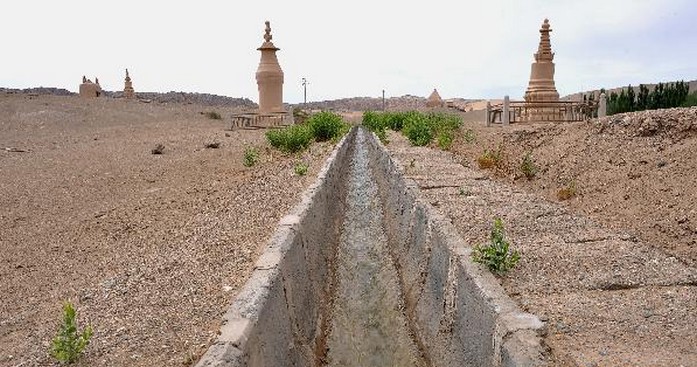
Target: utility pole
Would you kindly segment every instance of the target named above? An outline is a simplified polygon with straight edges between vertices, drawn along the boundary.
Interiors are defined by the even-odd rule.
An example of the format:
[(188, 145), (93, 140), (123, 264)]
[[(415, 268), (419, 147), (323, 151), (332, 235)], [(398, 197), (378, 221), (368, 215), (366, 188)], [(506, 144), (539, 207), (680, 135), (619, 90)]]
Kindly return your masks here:
[(382, 93), (382, 110), (384, 113), (385, 109), (385, 91), (383, 88)]
[(307, 83), (308, 85), (307, 79), (303, 77), (302, 80), (302, 84), (304, 91), (304, 105), (308, 104), (307, 103)]

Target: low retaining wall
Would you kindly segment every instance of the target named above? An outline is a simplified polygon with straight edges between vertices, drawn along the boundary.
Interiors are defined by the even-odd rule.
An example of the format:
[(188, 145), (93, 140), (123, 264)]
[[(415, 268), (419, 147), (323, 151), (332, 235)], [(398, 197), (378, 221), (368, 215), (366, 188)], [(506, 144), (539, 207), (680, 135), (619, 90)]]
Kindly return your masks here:
[(393, 259), (400, 273), (407, 312), (414, 334), (424, 353), (433, 366), (545, 366), (544, 351), (540, 335), (544, 329), (543, 323), (534, 315), (522, 312), (508, 296), (496, 278), (487, 269), (470, 261), (471, 249), (463, 241), (451, 223), (433, 209), (429, 203), (421, 200), (418, 185), (412, 180), (405, 178), (403, 168), (393, 161), (377, 138), (368, 139), (372, 168), (384, 203), (387, 232)]
[(330, 296), (333, 260), (339, 239), (340, 222), (343, 216), (347, 175), (356, 129), (354, 128), (339, 143), (320, 172), (317, 181), (304, 192), (301, 203), (294, 207), (289, 214), (282, 218), (265, 251), (260, 257), (250, 278), (239, 292), (223, 319), (219, 337), (195, 366), (313, 366), (322, 354), (319, 341), (324, 340), (328, 313), (330, 309)]
[[(378, 185), (386, 219), (385, 225), (392, 256), (398, 270), (411, 330), (421, 351), (432, 366), (543, 366), (542, 348), (538, 334), (544, 325), (533, 315), (523, 313), (506, 295), (494, 276), (469, 260), (470, 253), (451, 224), (433, 211), (429, 204), (421, 201), (418, 188), (414, 182), (404, 178), (402, 171), (372, 134), (368, 134), (367, 145), (372, 170)], [(317, 182), (305, 192), (301, 203), (282, 219), (267, 248), (258, 261), (250, 278), (236, 297), (224, 318), (220, 336), (198, 363), (198, 367), (213, 366), (321, 366), (326, 352), (324, 343), (329, 323), (333, 285), (333, 264), (342, 224), (348, 169), (357, 129), (354, 128), (338, 145), (319, 175)]]

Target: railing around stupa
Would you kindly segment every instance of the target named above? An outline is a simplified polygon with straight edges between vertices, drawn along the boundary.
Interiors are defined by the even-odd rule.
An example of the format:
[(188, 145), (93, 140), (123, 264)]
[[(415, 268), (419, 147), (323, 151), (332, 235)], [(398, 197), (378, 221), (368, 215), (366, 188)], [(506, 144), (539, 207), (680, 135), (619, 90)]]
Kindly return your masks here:
[(287, 126), (294, 124), (294, 119), (292, 113), (286, 112), (260, 113), (248, 112), (246, 113), (241, 113), (232, 115), (232, 120), (230, 130), (237, 128), (255, 129), (260, 128), (270, 128)]
[(563, 122), (584, 121), (597, 116), (598, 104), (591, 102), (561, 101), (537, 102), (513, 101), (507, 102), (505, 99), (503, 103), (494, 105), (487, 105), (486, 118), (487, 125), (499, 123), (505, 125), (510, 123), (529, 122)]

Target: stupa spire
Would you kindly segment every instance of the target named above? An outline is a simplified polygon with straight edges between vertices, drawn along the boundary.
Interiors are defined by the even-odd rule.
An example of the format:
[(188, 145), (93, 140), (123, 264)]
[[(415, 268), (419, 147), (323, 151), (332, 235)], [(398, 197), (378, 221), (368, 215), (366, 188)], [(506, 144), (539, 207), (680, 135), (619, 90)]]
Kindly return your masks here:
[(552, 62), (554, 57), (554, 53), (552, 52), (550, 36), (551, 31), (548, 18), (544, 20), (543, 24), (540, 30), (540, 42), (537, 53), (535, 53), (535, 60), (538, 62)]
[(278, 61), (276, 53), (279, 49), (271, 42), (272, 38), (270, 22), (266, 20), (265, 24), (264, 43), (258, 49), (261, 53), (261, 59), (256, 73), (259, 95), (259, 113), (283, 112), (283, 87), (284, 75)]

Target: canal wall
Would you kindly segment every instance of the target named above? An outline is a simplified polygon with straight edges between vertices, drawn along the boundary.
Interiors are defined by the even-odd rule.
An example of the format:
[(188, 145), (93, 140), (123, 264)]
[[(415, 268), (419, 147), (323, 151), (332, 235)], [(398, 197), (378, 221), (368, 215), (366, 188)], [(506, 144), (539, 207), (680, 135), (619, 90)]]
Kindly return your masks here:
[[(390, 257), (397, 271), (405, 313), (414, 342), (429, 366), (542, 366), (544, 362), (540, 334), (544, 328), (536, 316), (522, 312), (505, 293), (493, 275), (470, 260), (470, 249), (461, 239), (451, 224), (420, 199), (419, 190), (414, 182), (404, 178), (403, 171), (374, 136), (368, 132), (362, 149), (368, 149), (369, 163), (382, 205)], [(224, 317), (218, 338), (195, 366), (323, 366), (327, 361), (327, 334), (330, 328), (335, 286), (335, 261), (346, 205), (345, 201), (350, 163), (358, 130), (354, 128), (341, 140), (321, 171), (316, 182), (303, 193), (301, 202), (282, 219), (249, 279), (236, 296)]]

